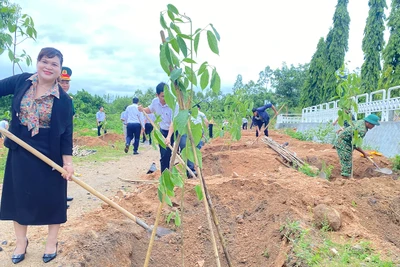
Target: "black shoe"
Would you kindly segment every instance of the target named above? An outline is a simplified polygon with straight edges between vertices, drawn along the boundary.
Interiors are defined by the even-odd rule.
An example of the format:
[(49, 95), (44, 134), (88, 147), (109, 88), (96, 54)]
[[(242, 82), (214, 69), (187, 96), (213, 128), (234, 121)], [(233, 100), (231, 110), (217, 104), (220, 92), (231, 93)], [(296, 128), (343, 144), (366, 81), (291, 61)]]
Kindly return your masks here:
[(133, 152), (134, 155), (138, 155), (140, 153), (136, 151)]
[(18, 255), (13, 254), (11, 260), (12, 258), (12, 262), (15, 264), (16, 264), (24, 260), (25, 259), (25, 255), (27, 250), (27, 247), (29, 243), (28, 239), (27, 241), (27, 244), (25, 249), (25, 253), (23, 254), (16, 254)]
[(67, 201), (72, 201), (73, 199), (73, 197), (67, 197)]
[(57, 254), (58, 241), (56, 244), (56, 249), (55, 253), (49, 254), (44, 254), (43, 257), (43, 262), (46, 263), (47, 263), (51, 261), (56, 258)]
[[(187, 171), (187, 175), (188, 179), (193, 179), (194, 178), (189, 171), (188, 173)], [(197, 175), (196, 171), (191, 171), (194, 173), (195, 177), (197, 177)]]
[(66, 208), (69, 209), (70, 205), (69, 206), (67, 203)]
[(126, 145), (124, 149), (124, 151), (126, 154), (129, 150), (129, 145)]

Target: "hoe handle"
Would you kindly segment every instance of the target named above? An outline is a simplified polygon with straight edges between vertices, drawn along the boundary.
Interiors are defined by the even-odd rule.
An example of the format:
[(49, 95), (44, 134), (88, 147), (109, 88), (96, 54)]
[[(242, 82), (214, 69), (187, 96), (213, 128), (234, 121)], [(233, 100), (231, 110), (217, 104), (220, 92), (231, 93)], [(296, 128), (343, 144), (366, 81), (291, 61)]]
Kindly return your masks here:
[[(78, 178), (72, 174), (72, 180), (79, 185), (89, 192), (105, 202), (138, 224), (142, 227), (151, 232), (151, 228), (147, 224), (137, 217), (132, 214), (131, 213), (114, 202)], [(37, 150), (17, 137), (7, 130), (3, 128), (0, 128), (0, 132), (18, 144), (56, 170), (62, 174), (66, 173), (67, 171), (53, 161)]]

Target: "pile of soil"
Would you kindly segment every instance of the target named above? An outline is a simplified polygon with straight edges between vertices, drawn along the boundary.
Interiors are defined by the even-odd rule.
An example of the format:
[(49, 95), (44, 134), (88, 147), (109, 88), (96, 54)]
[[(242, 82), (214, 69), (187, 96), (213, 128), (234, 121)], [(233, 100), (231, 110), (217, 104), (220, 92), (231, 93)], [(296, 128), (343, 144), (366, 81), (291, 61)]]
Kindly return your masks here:
[(95, 137), (89, 136), (74, 136), (73, 141), (74, 145), (91, 147), (100, 146), (107, 146), (111, 144), (113, 144), (118, 141), (124, 140), (124, 139), (123, 135), (114, 133), (107, 133), (100, 136)]
[[(216, 138), (203, 147), (203, 172), (220, 224), (234, 266), (292, 266), (286, 261), (290, 246), (281, 238), (280, 227), (289, 221), (298, 221), (306, 228), (313, 228), (313, 209), (319, 204), (325, 204), (339, 211), (342, 217), (342, 226), (338, 231), (329, 233), (330, 237), (337, 242), (368, 240), (381, 255), (400, 262), (400, 182), (397, 174), (385, 175), (374, 171), (371, 163), (354, 152), (354, 179), (341, 179), (340, 166), (336, 152), (331, 145), (300, 141), (271, 130), (270, 137), (278, 143), (289, 142), (288, 149), (305, 161), (319, 168), (323, 165), (333, 167), (330, 180), (308, 176), (292, 168), (288, 168), (276, 160), (277, 154), (261, 141), (252, 144), (255, 138), (253, 131), (244, 131), (241, 141), (233, 142), (226, 138)], [(96, 210), (83, 213), (69, 220), (60, 233), (61, 247), (59, 255), (54, 262), (54, 266), (143, 266), (150, 236), (145, 230), (108, 205), (104, 204)], [(172, 207), (164, 206), (160, 226), (174, 230), (172, 234), (161, 237), (155, 241), (149, 266), (182, 266), (182, 254), (186, 266), (215, 266), (215, 260), (203, 201), (199, 201), (193, 188), (200, 182), (197, 178), (186, 181), (183, 204), (181, 189), (176, 189)], [(121, 190), (112, 197), (114, 201), (150, 225), (154, 224), (158, 204), (157, 183), (136, 183), (125, 183), (130, 186), (130, 190)], [(161, 173), (145, 174), (145, 169), (133, 169), (138, 161), (149, 167), (154, 160), (158, 165), (158, 151), (136, 157), (131, 155), (117, 162), (101, 163), (102, 170), (120, 175), (120, 170), (124, 169), (131, 172), (136, 179), (156, 181)], [(165, 219), (171, 211), (182, 210), (183, 227), (176, 228), (172, 220), (168, 225)], [(391, 168), (391, 162), (385, 157), (375, 156), (374, 160), (379, 166)], [(222, 266), (227, 266), (221, 246), (216, 235)], [(97, 172), (86, 179), (95, 181), (101, 173)]]

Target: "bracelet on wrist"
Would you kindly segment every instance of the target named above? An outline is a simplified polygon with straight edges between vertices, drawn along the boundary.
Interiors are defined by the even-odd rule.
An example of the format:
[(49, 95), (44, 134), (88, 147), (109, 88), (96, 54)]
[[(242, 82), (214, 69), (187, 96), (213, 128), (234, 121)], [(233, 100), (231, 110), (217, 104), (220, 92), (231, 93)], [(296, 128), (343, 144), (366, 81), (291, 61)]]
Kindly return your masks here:
[(63, 163), (64, 166), (72, 166), (72, 163), (68, 162), (69, 163)]

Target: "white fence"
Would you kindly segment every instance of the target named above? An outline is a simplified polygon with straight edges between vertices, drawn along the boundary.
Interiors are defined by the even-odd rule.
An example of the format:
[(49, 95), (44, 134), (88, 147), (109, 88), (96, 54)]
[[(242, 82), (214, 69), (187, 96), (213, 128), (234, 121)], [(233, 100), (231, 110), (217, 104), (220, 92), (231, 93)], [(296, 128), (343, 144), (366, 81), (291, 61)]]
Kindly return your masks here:
[[(399, 90), (400, 86), (396, 86), (388, 89), (383, 89), (373, 92), (355, 96), (355, 100), (358, 105), (358, 113), (352, 112), (356, 119), (358, 114), (364, 114), (366, 116), (372, 113), (376, 113), (380, 112), (381, 121), (390, 121), (399, 120), (394, 115), (396, 110), (400, 110), (400, 97), (392, 97), (394, 90)], [(277, 119), (277, 123), (290, 123), (313, 122), (327, 122), (336, 120), (338, 109), (338, 100), (305, 108), (302, 110), (302, 114), (280, 114)]]

